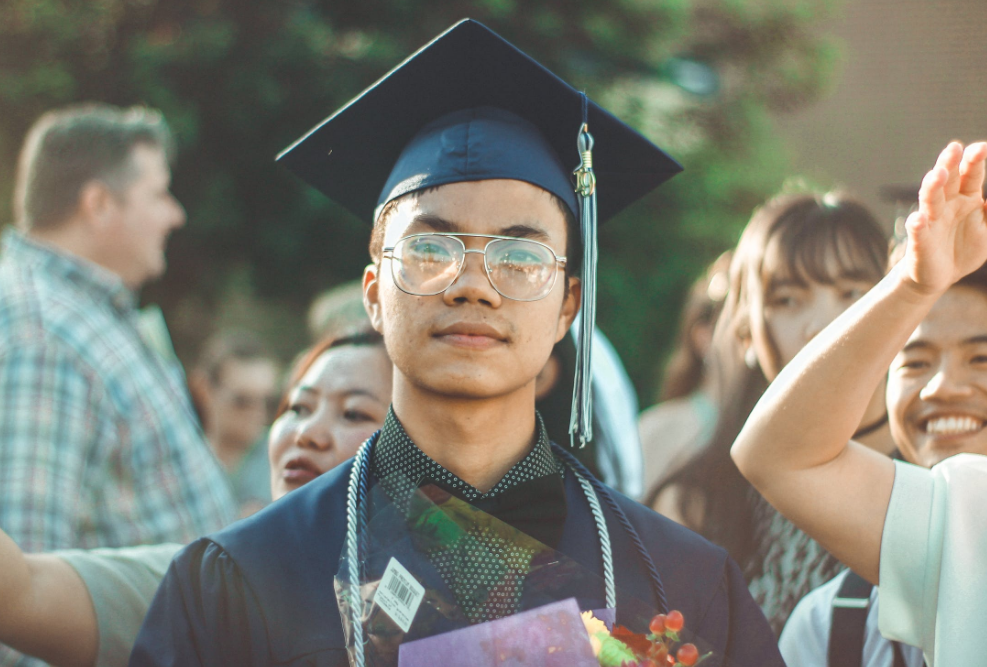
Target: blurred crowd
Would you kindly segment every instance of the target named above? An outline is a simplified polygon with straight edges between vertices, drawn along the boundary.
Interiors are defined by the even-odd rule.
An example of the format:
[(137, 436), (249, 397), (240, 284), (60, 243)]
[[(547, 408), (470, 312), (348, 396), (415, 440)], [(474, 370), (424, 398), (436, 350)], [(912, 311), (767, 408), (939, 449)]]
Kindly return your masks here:
[[(212, 331), (194, 364), (183, 370), (172, 350), (161, 312), (137, 307), (139, 289), (164, 273), (168, 234), (185, 223), (185, 212), (169, 191), (172, 142), (165, 120), (155, 110), (95, 105), (51, 111), (37, 122), (25, 140), (17, 175), (14, 225), (4, 230), (0, 257), (0, 530), (0, 570), (60, 561), (50, 584), (66, 591), (84, 584), (97, 610), (66, 606), (41, 619), (20, 610), (0, 610), (0, 640), (54, 664), (123, 664), (142, 617), (99, 617), (99, 595), (147, 598), (180, 545), (248, 516), (353, 456), (359, 445), (383, 424), (390, 400), (392, 368), (381, 336), (367, 317), (360, 278), (317, 297), (309, 312), (311, 345), (285, 366), (254, 331)], [(714, 261), (685, 296), (675, 349), (666, 364), (658, 402), (642, 411), (617, 351), (599, 331), (594, 342), (594, 440), (575, 454), (600, 480), (724, 547), (741, 568), (751, 593), (779, 637), (782, 654), (791, 665), (923, 665), (922, 649), (883, 638), (877, 630), (877, 589), (779, 512), (738, 469), (730, 451), (762, 396), (809, 342), (879, 283), (905, 249), (864, 206), (845, 192), (784, 191), (758, 207), (736, 245)], [(922, 360), (896, 361), (871, 396), (851, 438), (879, 455), (929, 468), (958, 453), (987, 454), (987, 270), (980, 269), (948, 290), (920, 326)], [(552, 440), (568, 445), (576, 348), (571, 332), (557, 344), (536, 382), (537, 408)], [(121, 568), (143, 568), (146, 592), (106, 586), (106, 554)], [(53, 646), (44, 626), (67, 627), (75, 643)], [(64, 619), (95, 614), (99, 629), (95, 637)], [(0, 664), (31, 664), (32, 660), (0, 646)], [(16, 583), (0, 579), (0, 600), (16, 593)], [(157, 555), (142, 554), (138, 545), (154, 545)], [(936, 433), (950, 436), (948, 448), (931, 436)]]

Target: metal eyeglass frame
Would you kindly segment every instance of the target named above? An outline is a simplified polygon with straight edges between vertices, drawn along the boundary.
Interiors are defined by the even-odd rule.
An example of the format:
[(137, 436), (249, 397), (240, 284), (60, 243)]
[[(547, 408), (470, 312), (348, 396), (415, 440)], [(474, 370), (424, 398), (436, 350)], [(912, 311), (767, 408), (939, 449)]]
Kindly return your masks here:
[[(436, 236), (453, 238), (463, 246), (463, 257), (456, 275), (446, 287), (439, 291), (430, 293), (415, 293), (403, 288), (394, 273), (394, 246), (382, 248), (382, 258), (388, 258), (392, 260), (391, 269), (392, 278), (395, 284), (401, 291), (413, 296), (433, 296), (441, 294), (453, 286), (465, 270), (467, 254), (482, 254), (485, 274), (492, 288), (504, 298), (522, 302), (531, 302), (540, 300), (547, 297), (552, 291), (556, 283), (559, 269), (565, 269), (567, 257), (557, 255), (552, 247), (542, 242), (530, 239), (512, 236), (463, 233), (425, 232), (410, 235), (400, 238), (398, 243), (417, 237)], [(527, 242), (541, 246), (548, 250), (556, 260), (556, 270), (553, 274), (551, 283), (543, 296), (531, 299), (520, 299), (506, 295), (498, 289), (491, 276), (486, 253), (490, 244), (498, 240), (506, 240)], [(461, 237), (492, 239), (481, 249), (468, 249)]]

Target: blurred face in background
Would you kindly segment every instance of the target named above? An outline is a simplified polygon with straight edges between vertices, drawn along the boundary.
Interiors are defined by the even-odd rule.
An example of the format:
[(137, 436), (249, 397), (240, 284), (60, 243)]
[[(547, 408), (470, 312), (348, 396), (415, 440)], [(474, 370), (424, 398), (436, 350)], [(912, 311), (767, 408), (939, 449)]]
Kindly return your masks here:
[(99, 262), (122, 277), (125, 284), (134, 289), (163, 274), (166, 268), (165, 249), (170, 234), (185, 223), (186, 217), (184, 209), (170, 192), (171, 175), (165, 152), (160, 148), (145, 144), (138, 144), (132, 149), (131, 159), (136, 178), (121, 192), (113, 196), (111, 204), (107, 210), (107, 225), (102, 228), (104, 239)]
[(939, 300), (892, 363), (887, 388), (887, 404), (892, 432), (902, 454), (910, 462), (929, 467), (955, 454), (964, 452), (987, 455), (987, 302), (987, 293), (975, 287), (958, 285), (949, 289)]
[(843, 253), (844, 261), (840, 260), (835, 250), (828, 248), (821, 262), (822, 276), (812, 277), (805, 271), (793, 270), (789, 259), (785, 258), (783, 249), (775, 236), (767, 245), (760, 278), (761, 290), (753, 290), (751, 302), (751, 344), (766, 378), (770, 381), (782, 370), (809, 341), (875, 285), (877, 280), (867, 276), (863, 268), (859, 269), (845, 260), (853, 257), (853, 253)]
[(317, 357), (298, 382), (288, 390), (285, 410), (272, 425), (269, 440), (269, 452), (272, 475), (272, 494), (275, 499), (307, 483), (354, 455), (361, 444), (382, 426), (390, 403), (392, 365), (382, 344), (369, 345), (345, 345), (329, 349)]
[(260, 438), (273, 417), (278, 395), (279, 368), (274, 360), (264, 358), (246, 359), (231, 358), (222, 364), (215, 382), (210, 383), (206, 422), (211, 440), (221, 443), (223, 447), (233, 450), (246, 450)]

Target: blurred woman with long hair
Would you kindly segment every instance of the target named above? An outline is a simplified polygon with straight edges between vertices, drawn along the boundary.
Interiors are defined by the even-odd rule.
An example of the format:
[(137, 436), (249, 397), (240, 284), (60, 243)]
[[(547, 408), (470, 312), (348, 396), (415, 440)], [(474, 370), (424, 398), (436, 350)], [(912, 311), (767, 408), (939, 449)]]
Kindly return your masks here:
[[(744, 231), (731, 262), (729, 291), (714, 334), (711, 369), (716, 375), (718, 420), (714, 434), (704, 452), (649, 494), (648, 503), (725, 547), (743, 568), (753, 594), (777, 633), (800, 598), (839, 572), (840, 563), (771, 508), (741, 475), (730, 458), (729, 449), (758, 399), (779, 372), (809, 340), (882, 278), (886, 268), (887, 242), (876, 221), (863, 205), (840, 194), (781, 194), (757, 209)], [(874, 394), (855, 439), (888, 454), (894, 447), (887, 424), (882, 387)]]
[(714, 329), (726, 296), (732, 250), (721, 254), (692, 285), (681, 313), (675, 347), (664, 369), (658, 403), (641, 413), (638, 424), (643, 454), (645, 489), (653, 488), (675, 473), (705, 448), (713, 434), (717, 420), (714, 381), (714, 374), (708, 372), (707, 363)]

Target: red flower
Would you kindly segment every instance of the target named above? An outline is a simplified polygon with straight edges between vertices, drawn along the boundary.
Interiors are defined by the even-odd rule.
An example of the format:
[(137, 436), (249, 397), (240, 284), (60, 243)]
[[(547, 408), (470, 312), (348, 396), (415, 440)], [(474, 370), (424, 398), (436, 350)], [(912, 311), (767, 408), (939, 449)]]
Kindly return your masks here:
[(652, 646), (652, 642), (645, 635), (635, 633), (620, 625), (614, 625), (611, 635), (614, 639), (617, 639), (624, 643), (638, 658), (645, 658)]
[(699, 655), (697, 647), (690, 643), (686, 643), (679, 648), (676, 656), (679, 662), (685, 667), (692, 667), (698, 661)]
[(666, 629), (672, 632), (678, 632), (682, 630), (684, 626), (684, 618), (681, 612), (677, 610), (671, 610), (668, 614), (665, 620), (665, 625)]
[(662, 635), (665, 631), (666, 614), (659, 614), (651, 619), (649, 626), (651, 632), (656, 635)]

